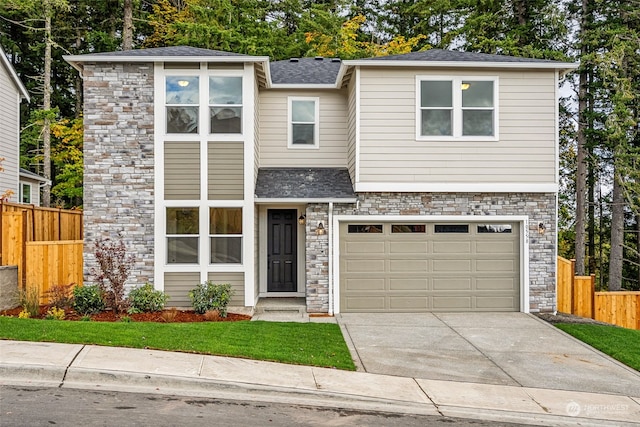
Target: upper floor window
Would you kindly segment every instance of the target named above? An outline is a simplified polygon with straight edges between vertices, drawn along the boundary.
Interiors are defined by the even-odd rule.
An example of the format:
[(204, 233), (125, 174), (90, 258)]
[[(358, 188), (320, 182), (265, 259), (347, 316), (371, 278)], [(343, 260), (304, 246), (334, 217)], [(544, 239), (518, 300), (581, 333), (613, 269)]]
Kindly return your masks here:
[(289, 121), (288, 144), (289, 148), (318, 148), (319, 144), (319, 102), (318, 98), (292, 98), (289, 98)]
[(429, 77), (423, 76), (418, 78), (417, 139), (440, 139), (444, 138), (477, 139), (497, 139), (497, 114), (496, 110), (497, 88), (497, 78), (489, 77)]
[(198, 133), (199, 99), (199, 78), (196, 76), (166, 76), (166, 115), (167, 133)]
[(210, 133), (215, 134), (237, 134), (242, 133), (242, 77), (216, 76), (209, 77), (209, 103), (210, 125)]

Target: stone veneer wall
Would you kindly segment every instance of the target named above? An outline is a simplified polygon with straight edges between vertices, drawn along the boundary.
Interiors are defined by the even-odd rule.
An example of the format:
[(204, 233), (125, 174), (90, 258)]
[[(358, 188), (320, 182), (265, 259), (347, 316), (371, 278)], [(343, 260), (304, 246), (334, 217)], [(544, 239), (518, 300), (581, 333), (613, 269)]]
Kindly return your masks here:
[[(334, 205), (334, 215), (491, 215), (520, 216), (527, 215), (529, 219), (529, 306), (530, 312), (551, 312), (556, 310), (556, 267), (556, 195), (551, 193), (514, 193), (510, 194), (498, 193), (469, 194), (465, 193), (363, 193), (358, 195), (359, 204), (344, 204)], [(314, 231), (318, 221), (322, 220), (325, 225), (328, 218), (328, 204), (314, 204), (307, 207), (306, 269), (307, 277), (307, 311), (312, 312), (328, 312), (328, 236), (315, 236)], [(546, 228), (544, 236), (538, 233), (538, 223), (543, 223)]]
[(87, 63), (84, 67), (84, 226), (85, 233), (84, 266), (85, 281), (91, 283), (95, 281), (91, 271), (96, 267), (94, 252), (94, 242), (100, 238), (124, 239), (128, 253), (135, 255), (135, 264), (132, 270), (128, 286), (153, 281), (154, 213), (154, 88), (153, 64), (101, 63)]

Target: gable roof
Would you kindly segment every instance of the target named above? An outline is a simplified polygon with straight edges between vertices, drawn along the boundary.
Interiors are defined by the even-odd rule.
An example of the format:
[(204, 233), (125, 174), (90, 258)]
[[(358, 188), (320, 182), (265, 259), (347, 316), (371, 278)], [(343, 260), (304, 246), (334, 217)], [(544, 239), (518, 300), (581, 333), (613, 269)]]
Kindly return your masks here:
[(487, 62), (494, 63), (537, 63), (558, 64), (558, 61), (541, 59), (528, 58), (494, 54), (489, 54), (473, 52), (465, 52), (449, 50), (435, 49), (431, 49), (423, 51), (369, 58), (360, 60), (348, 61), (349, 62), (368, 61), (366, 62), (379, 61), (415, 61), (438, 62), (478, 62), (483, 63)]
[(19, 174), (20, 178), (28, 179), (45, 183), (51, 183), (51, 181), (37, 174), (27, 170), (23, 168), (19, 168)]
[(22, 98), (28, 101), (29, 103), (30, 99), (28, 92), (26, 88), (18, 76), (15, 70), (12, 65), (9, 61), (1, 45), (0, 47), (0, 62), (4, 67), (18, 90)]
[(324, 85), (335, 86), (336, 80), (342, 64), (342, 61), (338, 58), (324, 58), (319, 56), (314, 58), (294, 58), (287, 60), (271, 62), (270, 66), (272, 85), (285, 85), (292, 84), (297, 85), (301, 84), (310, 85)]

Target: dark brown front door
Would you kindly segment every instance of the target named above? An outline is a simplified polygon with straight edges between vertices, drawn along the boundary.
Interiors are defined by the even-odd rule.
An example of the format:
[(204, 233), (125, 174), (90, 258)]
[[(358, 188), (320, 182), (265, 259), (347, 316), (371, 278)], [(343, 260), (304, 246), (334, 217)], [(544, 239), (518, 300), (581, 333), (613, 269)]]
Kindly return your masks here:
[(267, 292), (297, 292), (297, 267), (296, 263), (297, 257), (297, 211), (290, 209), (270, 209), (268, 213), (268, 269)]

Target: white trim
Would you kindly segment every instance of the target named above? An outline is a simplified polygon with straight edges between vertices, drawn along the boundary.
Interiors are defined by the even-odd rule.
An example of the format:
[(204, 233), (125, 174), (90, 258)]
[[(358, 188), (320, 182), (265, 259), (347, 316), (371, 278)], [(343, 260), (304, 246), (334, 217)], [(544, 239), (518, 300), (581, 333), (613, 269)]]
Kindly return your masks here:
[[(499, 141), (499, 77), (495, 75), (493, 76), (476, 76), (416, 75), (415, 96), (415, 133), (417, 141), (476, 141), (480, 142), (489, 141), (494, 142)], [(451, 108), (452, 116), (452, 135), (422, 135), (422, 126), (421, 85), (422, 81), (442, 81), (451, 82), (452, 90), (452, 104)], [(482, 108), (488, 111), (493, 111), (493, 135), (489, 136), (475, 135), (466, 136), (462, 134), (463, 130), (463, 119), (462, 93), (461, 85), (463, 81), (478, 82), (493, 82), (493, 108)]]
[(331, 202), (338, 203), (356, 203), (357, 197), (351, 198), (254, 198), (255, 203), (260, 204), (298, 204), (321, 203), (327, 203)]
[[(319, 130), (320, 126), (319, 116), (320, 106), (319, 108), (320, 98), (318, 97), (288, 96), (287, 101), (288, 105), (287, 118), (287, 149), (299, 150), (320, 149), (320, 134)], [(293, 144), (293, 103), (298, 101), (310, 101), (314, 102), (314, 145), (298, 144)], [(304, 124), (311, 124), (309, 123), (301, 123)]]
[[(18, 203), (30, 204), (33, 203), (33, 187), (31, 183), (20, 181), (18, 185), (19, 188)], [(24, 188), (22, 187), (29, 187), (29, 201), (25, 201), (23, 200), (24, 194)]]
[(355, 193), (366, 192), (436, 192), (447, 193), (451, 192), (468, 193), (488, 192), (507, 193), (558, 193), (558, 183), (483, 183), (479, 182), (459, 183), (419, 183), (415, 182), (401, 183), (379, 182), (357, 182), (354, 186)]
[(26, 88), (20, 79), (15, 70), (13, 66), (10, 62), (3, 49), (0, 45), (0, 61), (5, 67), (11, 79), (19, 92), (18, 96), (19, 96), (18, 104), (20, 104), (21, 99), (19, 97), (23, 98), (28, 102), (30, 102), (30, 97)]
[(371, 66), (394, 67), (410, 67), (433, 68), (469, 68), (473, 69), (484, 68), (494, 68), (507, 69), (511, 68), (522, 69), (548, 69), (557, 70), (576, 69), (579, 65), (574, 63), (556, 62), (549, 63), (543, 62), (509, 62), (467, 61), (440, 61), (418, 60), (344, 60), (343, 65), (347, 67), (352, 66)]
[[(333, 289), (334, 283), (332, 274), (332, 270), (334, 263), (330, 262), (328, 264), (328, 299), (329, 297), (328, 306), (328, 315), (334, 315), (333, 293)], [(331, 260), (333, 252), (333, 235), (337, 233), (335, 228), (331, 227), (328, 231), (329, 234), (328, 239), (328, 259)], [(333, 223), (333, 211), (334, 209), (333, 202), (329, 202), (328, 207), (328, 219), (327, 224)], [(339, 228), (338, 231), (339, 234)]]
[(242, 264), (244, 268), (244, 284), (245, 306), (255, 306), (257, 298), (256, 291), (255, 274), (256, 262), (254, 252), (256, 233), (255, 224), (254, 183), (254, 167), (255, 153), (254, 149), (255, 139), (255, 101), (256, 97), (255, 90), (255, 64), (245, 64), (243, 79), (243, 106), (242, 133), (244, 137), (244, 162), (243, 167), (244, 176), (243, 217)]
[(350, 222), (375, 221), (387, 223), (392, 222), (405, 222), (410, 221), (433, 222), (468, 223), (495, 222), (518, 222), (520, 226), (520, 234), (519, 238), (520, 244), (520, 312), (530, 313), (529, 290), (529, 217), (525, 215), (438, 215), (334, 215), (331, 228), (338, 231), (332, 235), (333, 241), (333, 256), (329, 257), (333, 273), (333, 300), (334, 314), (340, 313), (340, 288), (339, 273), (340, 259), (339, 228), (341, 222)]
[[(164, 273), (168, 270), (164, 269), (166, 254), (166, 245), (164, 233), (165, 226), (164, 183), (164, 144), (163, 137), (166, 132), (164, 103), (165, 97), (165, 83), (164, 72), (162, 63), (154, 63), (154, 70), (154, 179), (153, 187), (154, 197), (154, 289), (164, 291)], [(163, 128), (165, 131), (158, 131)]]
[(356, 119), (355, 127), (355, 166), (354, 164), (355, 172), (355, 183), (360, 183), (360, 163), (361, 141), (361, 129), (360, 125), (361, 111), (361, 94), (360, 67), (356, 67), (354, 74), (356, 88), (355, 86), (355, 90), (356, 101), (355, 108), (355, 121)]
[(559, 164), (560, 160), (559, 147), (559, 77), (557, 73), (554, 73), (554, 81), (555, 85), (554, 92), (554, 118), (555, 124), (554, 141), (555, 173), (555, 181), (559, 186)]
[(332, 84), (271, 84), (268, 89), (341, 89), (340, 85), (336, 83)]

